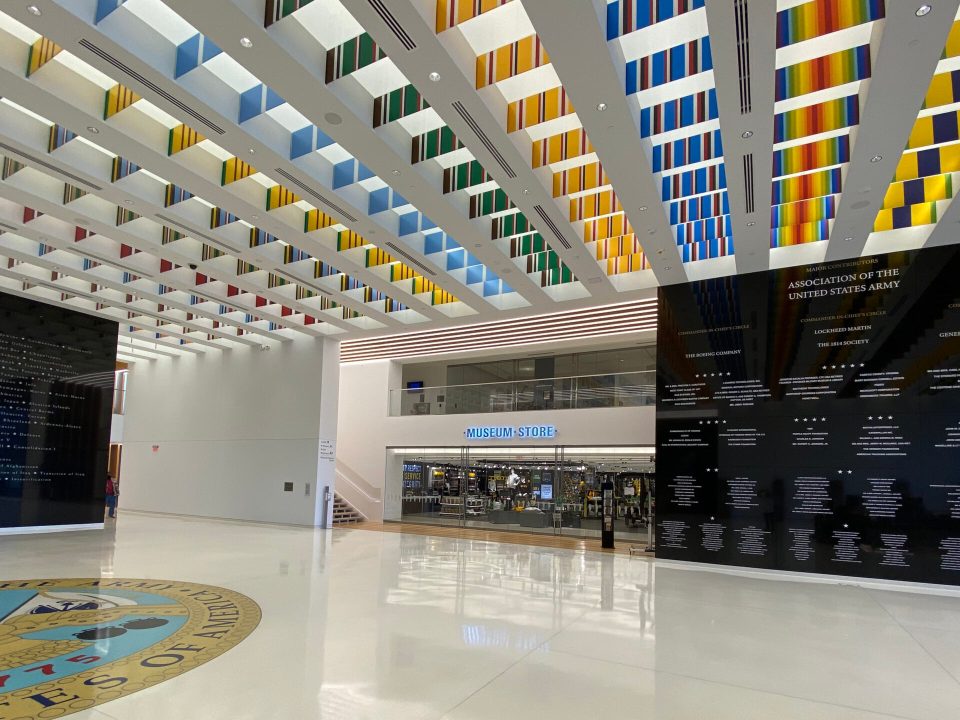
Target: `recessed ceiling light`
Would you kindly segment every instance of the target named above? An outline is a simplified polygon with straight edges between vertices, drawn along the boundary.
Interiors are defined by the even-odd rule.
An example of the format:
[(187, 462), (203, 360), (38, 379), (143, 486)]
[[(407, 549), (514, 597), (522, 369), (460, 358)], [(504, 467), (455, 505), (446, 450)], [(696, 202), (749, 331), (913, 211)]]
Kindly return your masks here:
[(754, 133), (750, 130), (745, 130), (740, 136), (744, 139), (748, 139), (752, 137)]
[(98, 128), (94, 126), (88, 126), (87, 129), (90, 133), (95, 134), (99, 134), (99, 131), (100, 132)]
[(40, 9), (35, 5), (30, 5), (25, 9), (31, 14), (35, 16), (39, 16), (43, 14)]
[(523, 195), (528, 195), (530, 194), (530, 190), (527, 188), (523, 188), (521, 192), (522, 192)]
[(250, 216), (252, 217), (251, 218), (255, 220), (259, 219), (259, 215), (258, 214), (254, 214)]
[(250, 155), (255, 154), (256, 151), (255, 148), (249, 148), (248, 151)]
[(848, 236), (844, 238), (845, 243), (853, 240), (853, 238), (852, 236)]
[(880, 155), (876, 155), (871, 158), (870, 162), (872, 163), (876, 163), (881, 161), (882, 160), (882, 156)]
[(932, 8), (929, 4), (924, 4), (917, 9), (916, 14), (919, 18), (925, 16), (931, 12)]
[(648, 208), (646, 207), (648, 206), (640, 206), (639, 209), (640, 212), (646, 212)]
[(428, 77), (430, 81), (434, 82), (438, 82), (441, 78), (441, 76), (438, 72), (434, 71), (430, 73), (429, 73)]
[(602, 112), (604, 112), (607, 108), (607, 104), (604, 102), (599, 102), (596, 107), (597, 111)]
[(391, 173), (395, 176), (399, 176), (401, 175), (401, 171), (398, 169), (394, 169)]
[(342, 123), (342, 117), (338, 114), (334, 112), (328, 112), (323, 116), (326, 122), (332, 125), (338, 125)]
[(134, 201), (127, 199), (122, 201), (124, 202), (123, 203), (127, 205), (132, 205)]
[(756, 225), (756, 223), (755, 221), (751, 221), (747, 223), (748, 228), (749, 227), (752, 227)]
[(245, 48), (250, 48), (253, 46), (253, 42), (250, 38), (246, 37), (241, 37), (240, 42), (241, 46)]
[(663, 250), (661, 249), (659, 249), (656, 251), (658, 255), (662, 255), (663, 254)]
[(672, 267), (670, 266), (665, 266), (665, 270), (669, 270), (668, 271), (672, 269)]

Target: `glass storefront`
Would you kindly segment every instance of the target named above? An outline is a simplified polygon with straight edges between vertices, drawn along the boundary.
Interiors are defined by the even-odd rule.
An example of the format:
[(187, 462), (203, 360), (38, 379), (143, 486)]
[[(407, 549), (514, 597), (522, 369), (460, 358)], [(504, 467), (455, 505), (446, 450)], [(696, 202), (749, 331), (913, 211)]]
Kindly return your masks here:
[(649, 531), (654, 509), (654, 447), (622, 446), (479, 447), (471, 446), (438, 448), (389, 448), (387, 465), (400, 503), (392, 519), (409, 522), (599, 538), (601, 523), (600, 483), (612, 481), (615, 495), (615, 537), (645, 547), (652, 542)]

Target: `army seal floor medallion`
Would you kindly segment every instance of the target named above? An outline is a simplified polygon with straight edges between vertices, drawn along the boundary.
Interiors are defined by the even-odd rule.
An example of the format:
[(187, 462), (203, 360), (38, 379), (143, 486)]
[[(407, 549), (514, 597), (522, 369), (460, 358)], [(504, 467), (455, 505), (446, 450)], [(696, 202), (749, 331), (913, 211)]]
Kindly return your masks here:
[(0, 720), (28, 720), (60, 717), (122, 697), (179, 675), (217, 657), (242, 641), (258, 626), (261, 615), (259, 606), (247, 596), (222, 588), (187, 582), (135, 579), (87, 578), (13, 581), (0, 581)]

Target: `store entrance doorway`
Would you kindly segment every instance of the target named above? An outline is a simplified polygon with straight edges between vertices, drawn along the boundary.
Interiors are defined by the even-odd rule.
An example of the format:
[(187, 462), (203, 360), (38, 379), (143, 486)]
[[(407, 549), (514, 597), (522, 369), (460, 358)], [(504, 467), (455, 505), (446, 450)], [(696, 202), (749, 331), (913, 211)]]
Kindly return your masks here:
[(388, 468), (398, 468), (392, 478), (401, 500), (394, 517), (384, 519), (418, 523), (599, 538), (601, 530), (601, 483), (613, 482), (615, 495), (615, 537), (645, 547), (652, 545), (651, 525), (654, 512), (654, 448), (637, 446), (603, 447), (552, 446), (548, 447), (469, 447), (449, 448), (388, 448)]

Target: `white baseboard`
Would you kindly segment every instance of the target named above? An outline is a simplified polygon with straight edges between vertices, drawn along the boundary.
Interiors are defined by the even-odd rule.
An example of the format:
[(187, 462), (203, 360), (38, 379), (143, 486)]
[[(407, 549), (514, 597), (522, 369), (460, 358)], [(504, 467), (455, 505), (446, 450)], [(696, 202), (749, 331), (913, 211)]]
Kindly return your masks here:
[(106, 525), (103, 522), (97, 523), (66, 525), (54, 525), (0, 528), (0, 536), (7, 535), (34, 534), (77, 531), (94, 530), (103, 530)]
[(947, 585), (846, 576), (753, 568), (686, 561), (659, 559), (655, 560), (657, 566), (688, 571), (701, 571), (740, 576), (772, 581), (806, 582), (812, 583), (854, 586), (867, 589), (960, 597), (960, 587)]

